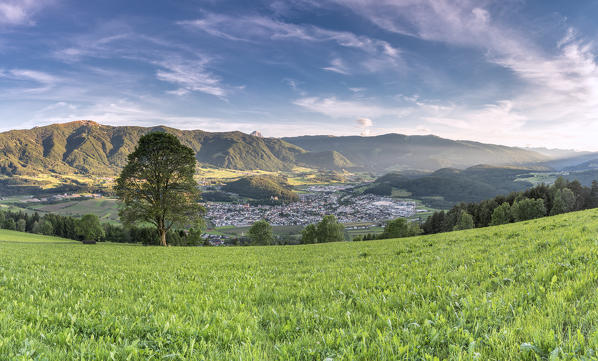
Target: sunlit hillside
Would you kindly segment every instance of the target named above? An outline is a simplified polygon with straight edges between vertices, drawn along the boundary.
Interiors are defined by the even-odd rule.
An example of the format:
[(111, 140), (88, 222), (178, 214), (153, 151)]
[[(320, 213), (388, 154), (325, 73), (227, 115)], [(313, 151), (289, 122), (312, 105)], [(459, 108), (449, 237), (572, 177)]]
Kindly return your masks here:
[(109, 244), (85, 245), (3, 231), (0, 235), (0, 355), (0, 359), (40, 359), (47, 360), (80, 359), (291, 360), (386, 360), (407, 359), (522, 360), (592, 358), (598, 345), (597, 269), (598, 263), (598, 211), (591, 210), (510, 225), (405, 239), (284, 247), (164, 248)]

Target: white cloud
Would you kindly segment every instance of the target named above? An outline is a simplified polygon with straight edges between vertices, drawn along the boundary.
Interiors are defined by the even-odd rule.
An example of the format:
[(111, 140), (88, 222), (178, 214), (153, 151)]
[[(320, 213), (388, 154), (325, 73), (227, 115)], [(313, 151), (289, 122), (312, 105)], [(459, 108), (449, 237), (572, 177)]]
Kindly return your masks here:
[[(487, 61), (509, 70), (523, 81), (523, 85), (511, 99), (488, 99), (488, 105), (481, 108), (464, 104), (453, 110), (443, 111), (451, 115), (429, 116), (421, 119), (435, 122), (436, 126), (443, 122), (446, 127), (443, 134), (473, 136), (477, 139), (497, 139), (497, 133), (508, 138), (503, 141), (508, 142), (521, 137), (503, 133), (503, 126), (533, 135), (538, 142), (555, 142), (554, 135), (559, 134), (559, 141), (573, 142), (576, 136), (579, 143), (564, 145), (579, 148), (581, 141), (594, 148), (585, 136), (588, 132), (574, 133), (582, 129), (593, 129), (598, 127), (598, 66), (595, 49), (592, 42), (587, 41), (573, 28), (568, 29), (561, 39), (556, 39), (551, 47), (541, 46), (531, 37), (532, 33), (523, 24), (513, 25), (510, 19), (501, 16), (500, 8), (509, 15), (509, 7), (517, 4), (512, 1), (500, 2), (493, 0), (476, 1), (472, 0), (330, 0), (327, 2), (347, 7), (387, 31), (435, 42), (441, 42), (454, 46), (475, 48), (483, 52)], [(479, 127), (482, 123), (486, 128)]]
[[(211, 35), (225, 39), (235, 41), (252, 42), (257, 43), (267, 41), (282, 41), (295, 40), (312, 43), (325, 42), (333, 42), (342, 47), (346, 48), (357, 49), (366, 53), (368, 57), (364, 64), (376, 62), (379, 69), (384, 67), (397, 66), (400, 62), (401, 52), (386, 41), (355, 34), (350, 32), (329, 30), (313, 25), (288, 23), (262, 16), (246, 16), (236, 17), (209, 13), (201, 19), (179, 22), (183, 26), (203, 31)], [(346, 67), (332, 65), (323, 69), (344, 74), (348, 72)], [(343, 61), (337, 58), (333, 62)]]
[(4, 92), (7, 94), (15, 93), (42, 93), (54, 88), (56, 84), (63, 80), (59, 77), (55, 76), (51, 74), (39, 71), (27, 69), (12, 69), (10, 70), (0, 70), (0, 78), (6, 78), (17, 82), (18, 86)]
[(182, 88), (170, 92), (173, 94), (180, 95), (184, 95), (192, 91), (200, 92), (213, 95), (219, 97), (226, 97), (227, 91), (221, 86), (221, 81), (205, 69), (205, 65), (206, 61), (201, 60), (193, 62), (186, 61), (179, 59), (157, 62), (163, 69), (157, 71), (156, 76), (160, 80), (176, 84)]
[(233, 89), (222, 84), (222, 80), (208, 69), (211, 59), (195, 49), (179, 43), (139, 34), (132, 30), (129, 25), (118, 22), (104, 24), (97, 32), (76, 37), (70, 40), (70, 45), (53, 53), (55, 57), (68, 63), (80, 62), (86, 58), (118, 58), (152, 65), (156, 67), (155, 76), (158, 80), (173, 84), (178, 88), (166, 91), (167, 94), (181, 96), (193, 92), (199, 92), (223, 98)]
[(12, 26), (17, 25), (34, 25), (33, 17), (43, 8), (48, 5), (48, 1), (44, 0), (2, 0), (0, 3), (0, 25), (8, 25)]
[(406, 114), (409, 109), (383, 106), (370, 104), (360, 101), (344, 100), (340, 100), (335, 97), (322, 98), (320, 97), (306, 97), (294, 101), (294, 104), (304, 108), (310, 111), (320, 113), (333, 118), (343, 118), (347, 119), (381, 117), (386, 116), (394, 116), (398, 117)]
[(34, 70), (22, 69), (14, 69), (10, 71), (10, 74), (16, 78), (21, 79), (26, 79), (35, 81), (39, 83), (46, 84), (53, 84), (59, 81), (59, 78), (50, 74), (39, 71)]
[(373, 121), (371, 119), (367, 118), (360, 118), (356, 120), (356, 123), (362, 128), (360, 136), (369, 136), (371, 132), (370, 129), (373, 125)]
[(341, 58), (337, 58), (332, 60), (330, 65), (321, 69), (334, 72), (341, 74), (346, 75), (350, 74), (349, 73), (349, 71), (344, 63)]
[(367, 118), (360, 118), (355, 121), (362, 127), (370, 127), (373, 125), (373, 121), (371, 119)]

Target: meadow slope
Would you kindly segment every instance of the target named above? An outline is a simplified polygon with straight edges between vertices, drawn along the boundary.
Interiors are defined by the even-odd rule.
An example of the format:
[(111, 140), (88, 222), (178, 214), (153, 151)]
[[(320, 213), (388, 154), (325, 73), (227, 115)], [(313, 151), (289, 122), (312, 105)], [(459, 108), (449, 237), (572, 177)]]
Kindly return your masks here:
[(49, 243), (4, 241), (6, 233), (0, 235), (0, 359), (23, 360), (113, 359), (118, 360), (372, 360), (531, 360), (594, 359), (598, 345), (598, 209), (505, 226), (396, 240), (279, 247), (191, 248), (164, 248), (109, 244), (87, 246), (47, 239)]

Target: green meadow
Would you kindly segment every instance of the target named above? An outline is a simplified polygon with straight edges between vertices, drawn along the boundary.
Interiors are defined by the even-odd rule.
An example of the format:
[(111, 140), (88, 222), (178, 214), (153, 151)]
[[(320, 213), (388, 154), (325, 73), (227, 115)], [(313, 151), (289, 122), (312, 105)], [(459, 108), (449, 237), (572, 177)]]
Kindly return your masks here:
[(595, 360), (598, 343), (598, 215), (597, 209), (502, 226), (403, 239), (290, 246), (211, 248), (153, 247), (113, 244), (82, 245), (76, 242), (4, 231), (0, 232), (0, 360), (406, 360)]

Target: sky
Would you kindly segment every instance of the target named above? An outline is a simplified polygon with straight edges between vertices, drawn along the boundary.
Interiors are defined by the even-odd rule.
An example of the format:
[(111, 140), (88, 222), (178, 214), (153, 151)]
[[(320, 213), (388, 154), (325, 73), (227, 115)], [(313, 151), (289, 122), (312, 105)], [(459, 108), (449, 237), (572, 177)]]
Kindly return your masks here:
[(499, 144), (598, 151), (598, 74), (596, 40), (598, 36), (598, 1), (592, 0), (267, 0), (87, 1), (65, 0), (0, 0), (0, 130), (19, 129), (84, 119), (110, 125), (168, 126), (211, 131), (257, 131), (272, 137), (318, 134), (369, 136), (388, 133), (437, 136)]

